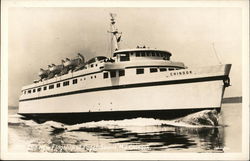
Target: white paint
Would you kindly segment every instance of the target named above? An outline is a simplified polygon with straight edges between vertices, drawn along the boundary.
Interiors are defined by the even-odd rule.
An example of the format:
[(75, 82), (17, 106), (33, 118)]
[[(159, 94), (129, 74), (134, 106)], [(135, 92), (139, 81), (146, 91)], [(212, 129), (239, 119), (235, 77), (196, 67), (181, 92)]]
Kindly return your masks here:
[[(79, 112), (114, 111), (143, 110), (162, 110), (173, 109), (196, 108), (207, 108), (220, 107), (224, 91), (223, 80), (212, 81), (191, 83), (166, 85), (143, 87), (120, 89), (82, 93), (34, 100), (20, 102), (19, 107), (19, 113), (56, 113)], [(136, 69), (126, 69), (126, 75), (122, 77), (103, 79), (103, 73), (95, 74), (97, 78), (90, 79), (91, 75), (86, 76), (86, 80), (84, 82), (84, 78), (78, 78), (78, 84), (72, 84), (72, 80), (70, 80), (70, 85), (63, 87), (57, 88), (40, 92), (38, 93), (22, 95), (19, 99), (25, 99), (73, 91), (102, 87), (118, 85), (139, 83), (154, 82), (170, 80), (178, 80), (182, 79), (229, 75), (230, 65), (220, 65), (218, 66), (214, 66), (192, 69), (187, 69), (153, 73), (149, 73), (149, 69), (145, 67), (145, 73), (138, 75), (135, 72)], [(192, 71), (192, 74), (180, 74), (173, 76), (173, 73), (182, 73), (185, 71)]]

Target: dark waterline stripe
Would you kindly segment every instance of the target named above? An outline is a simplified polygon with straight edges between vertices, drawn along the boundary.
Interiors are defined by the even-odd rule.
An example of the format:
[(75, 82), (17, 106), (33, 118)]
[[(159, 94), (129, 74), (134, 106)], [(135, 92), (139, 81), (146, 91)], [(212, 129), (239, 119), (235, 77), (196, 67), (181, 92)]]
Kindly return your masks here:
[(55, 113), (18, 113), (18, 114), (23, 116), (26, 118), (21, 118), (26, 120), (31, 119), (38, 123), (43, 123), (46, 121), (50, 121), (50, 120), (59, 122), (70, 125), (93, 121), (110, 120), (119, 120), (136, 118), (140, 117), (145, 118), (166, 119), (170, 119), (179, 118), (188, 115), (188, 114), (198, 112), (204, 110), (215, 110), (220, 113), (221, 108), (219, 107), (205, 107), (203, 108), (184, 108), (176, 109), (146, 110), (142, 110), (114, 111), (109, 111), (81, 112), (77, 112)]
[(226, 76), (216, 76), (214, 77), (193, 78), (191, 79), (173, 80), (169, 81), (153, 82), (141, 83), (136, 84), (132, 84), (113, 86), (102, 87), (89, 89), (80, 90), (69, 92), (62, 93), (39, 97), (32, 98), (19, 100), (19, 102), (34, 100), (39, 99), (43, 99), (52, 97), (56, 97), (69, 95), (83, 93), (99, 91), (112, 90), (119, 89), (132, 88), (143, 87), (156, 86), (165, 85), (178, 84), (191, 83), (209, 81), (222, 80), (226, 78)]

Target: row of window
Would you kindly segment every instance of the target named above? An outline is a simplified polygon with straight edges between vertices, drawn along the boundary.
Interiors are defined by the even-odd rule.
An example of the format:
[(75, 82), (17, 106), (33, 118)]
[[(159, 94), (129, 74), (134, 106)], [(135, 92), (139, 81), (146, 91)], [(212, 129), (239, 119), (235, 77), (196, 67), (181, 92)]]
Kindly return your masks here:
[[(40, 90), (46, 91), (47, 90), (47, 86), (42, 87), (36, 88), (32, 90), (28, 90), (27, 93), (34, 93), (42, 91)], [(62, 83), (55, 83), (57, 84), (52, 84), (48, 86), (49, 91), (50, 89), (54, 89), (56, 87), (57, 88), (61, 87), (61, 84)], [(70, 83), (70, 81), (64, 81), (62, 84), (64, 86), (68, 86)], [(73, 79), (72, 82), (72, 84), (77, 84), (78, 80), (77, 79)], [(24, 94), (26, 94), (26, 91), (24, 91)]]
[(161, 53), (157, 52), (137, 52), (135, 53), (136, 57), (143, 57), (148, 56), (148, 57), (150, 56), (155, 57), (153, 56), (159, 57), (163, 57), (167, 56), (167, 54), (160, 52)]
[[(117, 76), (117, 73), (119, 77), (124, 76), (125, 76), (125, 70), (118, 70), (118, 74), (114, 69), (114, 71), (106, 72), (103, 73), (103, 78), (106, 79), (110, 77), (111, 78), (113, 78)], [(176, 68), (151, 68), (149, 69), (150, 73), (154, 73), (159, 71), (162, 72), (166, 71), (179, 70)], [(45, 87), (40, 87), (32, 90), (28, 90), (27, 93), (31, 93), (40, 92), (41, 90), (45, 91), (47, 90), (47, 86), (43, 86)], [(183, 72), (178, 72), (170, 73), (171, 77), (173, 75), (189, 74), (193, 73), (190, 71), (181, 71)], [(50, 89), (59, 88), (61, 87), (61, 83), (55, 83), (57, 84), (52, 84), (48, 86), (49, 91)], [(144, 74), (144, 68), (139, 68), (137, 69), (136, 70), (136, 74)], [(63, 83), (62, 81), (62, 86), (69, 86), (70, 82), (71, 81), (64, 81)], [(72, 84), (76, 84), (78, 83), (78, 79), (73, 79), (72, 82)], [(90, 77), (91, 79), (96, 78), (96, 75)], [(26, 91), (24, 91), (24, 94), (26, 94)], [(86, 78), (83, 79), (86, 80)]]
[(94, 66), (98, 66), (98, 64), (91, 64), (90, 67), (93, 68)]
[[(30, 90), (27, 91), (27, 93), (33, 93), (40, 92), (43, 88), (43, 91), (46, 91), (47, 90), (47, 86), (42, 87), (44, 88), (40, 87), (36, 89)], [(119, 70), (118, 73), (119, 78), (120, 76), (124, 76), (125, 75), (125, 71), (123, 70)], [(112, 71), (111, 70), (110, 75), (111, 78), (116, 77), (116, 71)], [(104, 79), (109, 78), (109, 74), (110, 73), (106, 72), (104, 74), (103, 72), (103, 77)], [(68, 86), (70, 83), (70, 81), (66, 81), (62, 83), (64, 87), (65, 86)], [(52, 84), (48, 86), (48, 89), (54, 89), (55, 87), (55, 85), (53, 84)], [(77, 81), (77, 79), (73, 79), (72, 82), (72, 84), (77, 84), (78, 79)], [(56, 84), (56, 88), (59, 88), (61, 85), (61, 83), (58, 83)], [(95, 74), (94, 76), (90, 76), (91, 79), (96, 78), (97, 78)], [(26, 93), (26, 92), (25, 90), (24, 93), (25, 95)], [(86, 80), (86, 78), (83, 79)], [(81, 78), (80, 80), (82, 80)]]
[[(177, 68), (151, 68), (149, 69), (151, 74), (152, 73), (158, 72), (158, 69), (159, 69), (160, 72), (164, 72), (168, 70), (168, 71), (177, 70), (179, 70)], [(144, 74), (144, 68), (139, 68), (137, 69), (136, 70), (136, 74)]]
[[(110, 72), (110, 78), (112, 78), (116, 77), (117, 74), (116, 71), (111, 71), (109, 72), (107, 72), (103, 73), (103, 78), (105, 79), (109, 78), (109, 74)], [(118, 75), (119, 77), (124, 76), (125, 76), (125, 70), (118, 70)]]

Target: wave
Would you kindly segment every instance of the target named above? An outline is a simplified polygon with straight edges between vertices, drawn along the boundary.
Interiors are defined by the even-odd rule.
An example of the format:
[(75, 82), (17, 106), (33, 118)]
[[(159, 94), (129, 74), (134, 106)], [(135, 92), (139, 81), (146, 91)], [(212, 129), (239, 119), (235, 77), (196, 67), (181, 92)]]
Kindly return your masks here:
[[(9, 124), (12, 130), (16, 130), (21, 136), (26, 138), (27, 143), (21, 143), (29, 148), (28, 151), (37, 152), (78, 152), (87, 151), (89, 150), (87, 145), (99, 147), (98, 146), (95, 141), (102, 142), (102, 147), (111, 146), (116, 150), (117, 146), (122, 146), (120, 150), (131, 151), (131, 150), (140, 151), (160, 151), (172, 149), (187, 149), (196, 146), (198, 140), (202, 140), (204, 145), (207, 141), (209, 144), (205, 146), (212, 150), (215, 147), (221, 146), (222, 143), (214, 140), (220, 140), (220, 128), (213, 128), (217, 126), (219, 115), (218, 113), (210, 110), (203, 111), (188, 115), (188, 116), (173, 120), (163, 120), (151, 118), (134, 118), (134, 119), (95, 121), (71, 125), (67, 125), (59, 122), (51, 121), (47, 121), (43, 123), (38, 123), (32, 120), (25, 120), (19, 115), (11, 115), (9, 118)], [(11, 135), (13, 144), (21, 138), (19, 136)], [(135, 149), (127, 148), (122, 148), (133, 144)], [(101, 146), (99, 150), (97, 147), (96, 151), (102, 151)], [(78, 147), (84, 147), (88, 149), (85, 149)]]
[(34, 126), (38, 125), (42, 126), (49, 127), (53, 130), (56, 130), (61, 129), (61, 131), (67, 130), (70, 131), (85, 127), (91, 128), (92, 127), (99, 127), (114, 128), (118, 127), (131, 128), (135, 129), (136, 127), (155, 126), (173, 126), (182, 127), (195, 128), (214, 127), (219, 126), (219, 120), (220, 116), (218, 112), (215, 110), (204, 110), (199, 112), (198, 112), (188, 115), (184, 117), (172, 120), (163, 120), (151, 118), (136, 118), (132, 119), (116, 120), (111, 120), (95, 121), (84, 123), (77, 124), (73, 125), (65, 125), (65, 124), (53, 121), (46, 121), (45, 123), (39, 124), (31, 120), (23, 120), (21, 116), (17, 114), (9, 116), (9, 125), (18, 125), (23, 124), (29, 126)]

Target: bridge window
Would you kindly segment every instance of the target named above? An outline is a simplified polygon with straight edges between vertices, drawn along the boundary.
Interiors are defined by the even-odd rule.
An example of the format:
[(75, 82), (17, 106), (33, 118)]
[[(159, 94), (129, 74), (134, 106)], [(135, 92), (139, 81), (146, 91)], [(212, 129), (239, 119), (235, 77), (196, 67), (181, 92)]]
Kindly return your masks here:
[(33, 93), (37, 92), (36, 91), (36, 89), (33, 89)]
[(26, 94), (26, 91), (22, 92), (25, 94)]
[(38, 88), (37, 91), (40, 92), (41, 90), (41, 88)]
[(155, 56), (155, 52), (152, 52), (152, 56)]
[(59, 88), (60, 87), (60, 83), (57, 83), (56, 87)]
[(108, 73), (106, 71), (104, 74), (103, 72), (103, 77), (104, 79), (108, 78)]
[(130, 58), (128, 53), (121, 53), (120, 56), (120, 61), (130, 61)]
[(28, 93), (31, 93), (31, 90), (28, 90)]
[(144, 57), (145, 57), (145, 52), (141, 52), (141, 56)]
[(150, 68), (150, 73), (152, 73), (157, 72), (157, 68)]
[(74, 84), (77, 84), (77, 79), (75, 79), (71, 82)]
[(47, 86), (45, 86), (44, 85), (43, 90), (47, 90)]
[(63, 81), (63, 86), (68, 86), (69, 85), (69, 81), (65, 81), (64, 83)]
[(137, 69), (136, 70), (136, 74), (144, 74), (144, 69), (139, 69), (141, 68)]
[(125, 74), (125, 70), (119, 70), (119, 77), (122, 76), (126, 75)]
[(49, 89), (53, 89), (54, 87), (54, 85), (49, 85)]
[(110, 75), (111, 78), (116, 77), (116, 71), (112, 71), (111, 70)]

